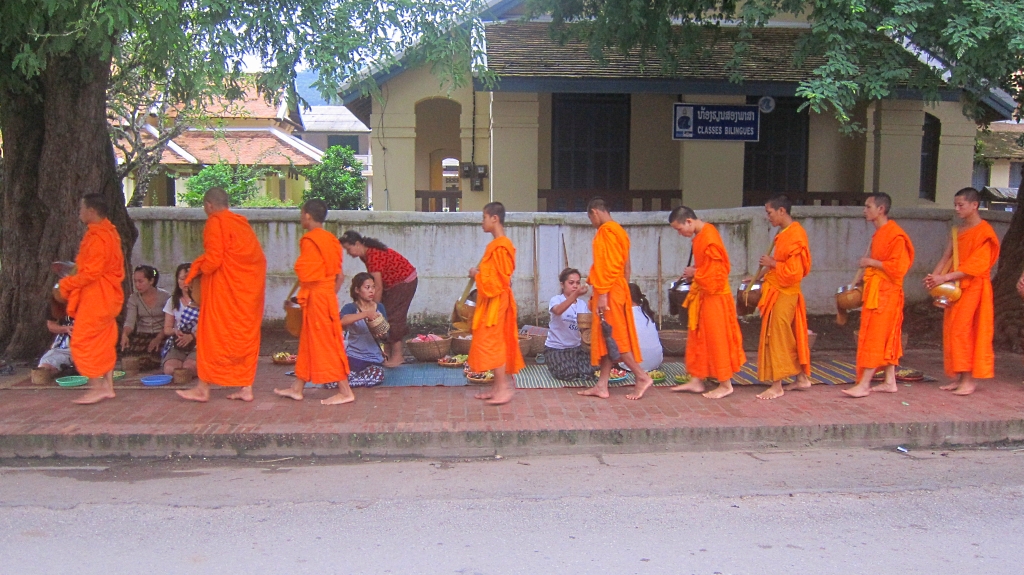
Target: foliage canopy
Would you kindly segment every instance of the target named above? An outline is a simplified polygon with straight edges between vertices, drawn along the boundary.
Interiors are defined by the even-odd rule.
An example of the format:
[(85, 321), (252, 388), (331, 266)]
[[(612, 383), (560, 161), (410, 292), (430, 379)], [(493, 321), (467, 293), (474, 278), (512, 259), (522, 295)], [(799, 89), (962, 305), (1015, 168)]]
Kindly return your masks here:
[(320, 163), (304, 170), (304, 174), (310, 184), (310, 188), (303, 194), (303, 200), (320, 199), (326, 202), (330, 210), (357, 210), (366, 208), (366, 181), (362, 174), (362, 164), (355, 157), (354, 150), (347, 146), (331, 146), (325, 152)]

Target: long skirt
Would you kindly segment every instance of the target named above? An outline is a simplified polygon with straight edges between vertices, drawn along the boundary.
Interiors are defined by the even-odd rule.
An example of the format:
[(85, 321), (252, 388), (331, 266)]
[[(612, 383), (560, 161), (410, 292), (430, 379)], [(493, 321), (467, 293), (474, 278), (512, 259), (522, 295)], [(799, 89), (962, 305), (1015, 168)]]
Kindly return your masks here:
[(418, 283), (418, 278), (411, 281), (398, 284), (389, 289), (384, 290), (381, 301), (385, 309), (390, 327), (387, 339), (388, 344), (402, 341), (409, 333), (407, 319), (409, 308), (416, 291)]
[[(348, 377), (350, 387), (370, 387), (383, 384), (385, 374), (383, 366), (380, 363), (370, 362), (356, 358), (348, 357), (349, 366), (351, 370)], [(339, 386), (336, 381), (325, 385), (326, 389), (335, 389)]]
[(590, 351), (580, 346), (564, 349), (555, 349), (546, 346), (544, 352), (545, 364), (552, 376), (559, 380), (570, 381), (591, 381), (596, 380), (594, 373), (595, 369), (591, 364)]

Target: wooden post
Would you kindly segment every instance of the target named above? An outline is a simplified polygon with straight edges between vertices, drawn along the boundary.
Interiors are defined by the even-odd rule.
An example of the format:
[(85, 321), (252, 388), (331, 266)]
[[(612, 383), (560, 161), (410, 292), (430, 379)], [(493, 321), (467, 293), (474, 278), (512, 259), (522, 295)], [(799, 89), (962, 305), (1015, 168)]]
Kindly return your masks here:
[(662, 330), (662, 311), (664, 291), (663, 288), (662, 259), (661, 238), (660, 234), (658, 238), (657, 259), (657, 279), (658, 301), (658, 329)]

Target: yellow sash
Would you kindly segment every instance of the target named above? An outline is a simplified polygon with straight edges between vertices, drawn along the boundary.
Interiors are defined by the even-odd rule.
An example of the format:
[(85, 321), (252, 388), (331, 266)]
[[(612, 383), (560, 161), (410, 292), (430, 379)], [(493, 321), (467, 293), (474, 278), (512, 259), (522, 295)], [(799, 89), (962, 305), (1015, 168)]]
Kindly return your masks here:
[(873, 267), (869, 267), (865, 269), (863, 280), (863, 292), (862, 296), (863, 308), (869, 310), (878, 309), (880, 289), (883, 280), (896, 284), (883, 270)]
[[(704, 291), (695, 282), (691, 286), (690, 292), (681, 306), (688, 309), (688, 330), (694, 330), (697, 328), (701, 305), (704, 295)], [(732, 291), (727, 281), (724, 289), (719, 292), (709, 295), (722, 295), (731, 296)]]

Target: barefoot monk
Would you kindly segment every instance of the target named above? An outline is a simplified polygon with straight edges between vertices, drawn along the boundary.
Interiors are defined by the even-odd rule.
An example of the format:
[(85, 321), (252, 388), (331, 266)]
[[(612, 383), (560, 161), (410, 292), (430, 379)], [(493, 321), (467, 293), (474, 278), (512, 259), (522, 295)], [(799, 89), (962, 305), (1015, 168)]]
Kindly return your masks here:
[(653, 379), (639, 366), (642, 359), (637, 331), (634, 322), (629, 280), (631, 274), (630, 259), (630, 239), (624, 228), (612, 219), (604, 200), (595, 197), (588, 205), (588, 215), (593, 227), (597, 229), (593, 242), (593, 262), (588, 281), (594, 289), (594, 295), (590, 301), (591, 310), (594, 315), (591, 343), (591, 363), (600, 366), (599, 379), (594, 387), (578, 392), (581, 395), (603, 398), (609, 398), (608, 384), (613, 361), (602, 333), (601, 323), (602, 319), (612, 327), (611, 335), (625, 364), (633, 373), (636, 380), (635, 391), (625, 397), (634, 400), (640, 399), (653, 384)]
[(300, 212), (300, 223), (307, 232), (300, 241), (300, 253), (294, 267), (300, 285), (297, 300), (303, 312), (297, 360), (295, 366), (295, 380), (291, 388), (275, 389), (275, 394), (302, 401), (305, 383), (321, 384), (338, 383), (338, 394), (321, 401), (324, 405), (349, 403), (355, 399), (348, 382), (349, 366), (346, 352), (337, 295), (344, 277), (342, 271), (342, 246), (338, 239), (322, 227), (328, 212), (328, 205), (318, 198), (304, 202)]
[[(856, 366), (860, 379), (854, 387), (841, 391), (852, 397), (863, 397), (874, 391), (893, 393), (897, 391), (896, 368), (903, 353), (901, 340), (904, 302), (903, 281), (914, 260), (914, 247), (909, 237), (899, 225), (888, 217), (891, 201), (890, 195), (876, 192), (866, 199), (864, 213), (866, 220), (874, 225), (875, 231), (871, 241), (869, 255), (860, 259), (859, 267), (864, 268), (861, 311)], [(885, 368), (885, 379), (883, 384), (871, 388), (872, 378), (879, 367)]]
[(990, 224), (982, 219), (979, 214), (980, 196), (975, 188), (964, 188), (954, 196), (954, 210), (963, 223), (956, 229), (958, 260), (951, 270), (948, 266), (953, 259), (952, 237), (948, 243), (942, 258), (924, 281), (926, 289), (943, 283), (959, 281), (962, 296), (945, 309), (943, 327), (944, 368), (946, 373), (956, 380), (940, 389), (951, 391), (956, 395), (969, 395), (975, 391), (978, 379), (994, 377), (994, 356), (993, 347), (994, 325), (993, 290), (990, 278), (991, 270), (998, 260), (1000, 247), (998, 237)]
[(246, 218), (230, 211), (228, 194), (222, 189), (214, 187), (205, 193), (203, 206), (208, 218), (203, 235), (204, 253), (194, 260), (186, 280), (189, 285), (198, 277), (202, 291), (202, 309), (196, 331), (198, 384), (194, 389), (176, 392), (185, 399), (202, 402), (209, 400), (209, 384), (240, 388), (237, 392), (227, 395), (228, 399), (253, 401), (252, 387), (258, 364), (265, 291), (266, 260), (258, 239)]
[(761, 399), (774, 399), (783, 395), (782, 380), (796, 375), (796, 381), (785, 390), (806, 389), (810, 387), (810, 359), (806, 307), (801, 288), (801, 281), (811, 270), (811, 256), (806, 231), (791, 216), (792, 202), (785, 196), (775, 196), (764, 205), (770, 226), (782, 228), (775, 236), (773, 254), (761, 256), (759, 264), (768, 269), (763, 281), (761, 299), (758, 306), (762, 317), (758, 355), (758, 379), (770, 383), (770, 388), (757, 396)]
[[(671, 390), (701, 393), (707, 398), (716, 399), (728, 396), (733, 392), (732, 377), (746, 361), (736, 309), (728, 279), (731, 267), (724, 243), (715, 226), (699, 219), (691, 208), (679, 205), (669, 216), (670, 225), (681, 235), (692, 239), (694, 266), (685, 268), (683, 277), (692, 280), (690, 292), (683, 306), (689, 310), (685, 365), (692, 379), (685, 384), (674, 386)], [(719, 382), (717, 389), (705, 392), (705, 380), (710, 377)]]
[(59, 281), (60, 294), (67, 302), (67, 313), (74, 321), (74, 335), (70, 343), (71, 359), (78, 372), (89, 379), (90, 390), (73, 402), (80, 404), (91, 404), (115, 397), (112, 377), (117, 358), (116, 346), (118, 334), (117, 317), (121, 312), (124, 296), (122, 284), (125, 274), (121, 239), (115, 227), (107, 218), (108, 205), (100, 194), (86, 194), (79, 203), (79, 220), (87, 226), (76, 260), (76, 273)]
[(492, 388), (475, 396), (494, 406), (509, 403), (515, 391), (509, 377), (526, 366), (520, 351), (518, 338), (517, 309), (511, 286), (511, 277), (515, 269), (516, 249), (504, 231), (505, 210), (503, 204), (494, 201), (484, 206), (482, 225), (484, 232), (491, 234), (493, 238), (487, 247), (478, 267), (471, 268), (469, 275), (475, 279), (478, 295), (472, 325), (472, 338), (468, 361), (469, 368), (475, 373), (494, 371)]

